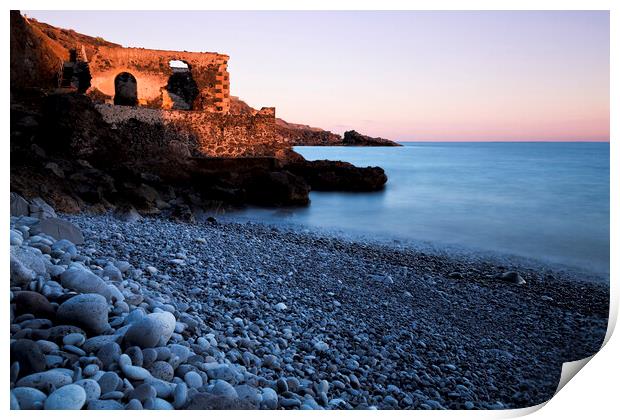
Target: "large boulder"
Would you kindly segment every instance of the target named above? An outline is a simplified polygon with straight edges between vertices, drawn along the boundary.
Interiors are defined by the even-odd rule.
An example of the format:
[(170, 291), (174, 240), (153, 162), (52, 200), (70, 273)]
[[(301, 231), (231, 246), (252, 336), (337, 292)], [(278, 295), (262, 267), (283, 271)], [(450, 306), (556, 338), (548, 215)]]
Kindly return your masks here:
[(125, 341), (128, 346), (136, 345), (142, 348), (149, 348), (166, 345), (173, 333), (176, 325), (176, 320), (173, 314), (169, 312), (150, 313), (131, 325), (125, 336)]
[(190, 206), (185, 204), (176, 204), (172, 209), (170, 213), (170, 218), (173, 220), (186, 223), (196, 223), (195, 217), (192, 211)]
[(45, 296), (39, 293), (32, 291), (20, 291), (15, 294), (15, 297), (12, 302), (15, 306), (15, 315), (32, 314), (37, 318), (53, 319), (55, 315), (55, 309)]
[(44, 371), (46, 367), (46, 358), (36, 342), (28, 339), (20, 339), (13, 342), (10, 347), (10, 355), (11, 363), (18, 362), (20, 368), (19, 370), (20, 376), (26, 376), (35, 373)]
[(47, 410), (80, 410), (86, 401), (87, 396), (85, 390), (81, 386), (73, 384), (69, 384), (54, 391), (46, 400), (43, 407)]
[(72, 378), (71, 371), (67, 372), (67, 369), (54, 369), (46, 371), (31, 374), (20, 379), (17, 383), (17, 387), (25, 387), (34, 388), (48, 393), (52, 388), (59, 388), (72, 383)]
[(56, 217), (56, 214), (53, 208), (46, 202), (42, 198), (39, 197), (32, 199), (29, 205), (29, 212), (30, 216), (35, 217), (39, 219), (43, 219), (51, 217)]
[(96, 334), (101, 334), (109, 328), (108, 319), (108, 305), (106, 300), (103, 296), (96, 294), (83, 294), (71, 298), (60, 305), (57, 311), (57, 318), (60, 322), (64, 322), (71, 325), (76, 325)]
[(54, 217), (50, 217), (48, 218), (44, 218), (36, 227), (38, 230), (51, 236), (58, 240), (65, 239), (70, 241), (75, 244), (84, 244), (84, 237), (79, 228), (69, 221)]
[(12, 285), (24, 285), (36, 278), (37, 274), (42, 276), (46, 274), (46, 261), (43, 257), (43, 255), (39, 249), (34, 248), (27, 246), (10, 246), (10, 277)]
[(155, 207), (157, 202), (161, 200), (158, 192), (152, 187), (146, 184), (142, 183), (137, 187), (133, 191), (133, 197), (137, 204), (141, 207), (146, 208), (150, 208)]
[(27, 200), (17, 193), (11, 192), (10, 197), (10, 216), (29, 216), (29, 204)]
[(111, 299), (112, 295), (107, 283), (102, 279), (87, 269), (73, 266), (63, 272), (60, 276), (61, 285), (66, 288), (82, 293), (95, 293), (104, 296), (107, 300)]
[(129, 205), (124, 205), (117, 208), (114, 213), (114, 217), (124, 222), (129, 223), (133, 223), (138, 221), (142, 219), (142, 217), (133, 206)]
[(25, 266), (19, 258), (11, 252), (10, 257), (10, 282), (11, 286), (24, 286), (37, 277), (35, 271)]

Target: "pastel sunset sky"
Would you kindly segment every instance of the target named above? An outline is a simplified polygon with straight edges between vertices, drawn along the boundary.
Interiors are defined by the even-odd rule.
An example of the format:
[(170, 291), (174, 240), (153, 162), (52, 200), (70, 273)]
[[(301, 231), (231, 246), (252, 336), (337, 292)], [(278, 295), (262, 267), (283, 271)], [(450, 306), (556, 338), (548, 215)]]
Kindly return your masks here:
[(605, 11), (416, 11), (324, 12), (120, 11), (22, 11), (30, 17), (128, 46), (170, 50), (215, 51), (230, 55), (231, 92), (254, 107), (275, 106), (278, 116), (290, 122), (303, 123), (341, 133), (349, 129), (401, 141), (609, 141), (609, 13)]

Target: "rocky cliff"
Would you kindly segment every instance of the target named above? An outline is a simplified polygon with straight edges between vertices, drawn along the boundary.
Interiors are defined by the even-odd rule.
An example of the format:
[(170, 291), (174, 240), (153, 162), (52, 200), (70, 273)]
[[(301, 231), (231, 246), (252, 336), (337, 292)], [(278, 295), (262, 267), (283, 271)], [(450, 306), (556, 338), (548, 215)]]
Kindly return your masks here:
[[(17, 12), (11, 12), (11, 190), (29, 199), (42, 197), (61, 212), (118, 210), (131, 213), (133, 207), (144, 213), (166, 214), (182, 220), (192, 220), (192, 209), (226, 205), (258, 204), (263, 205), (308, 205), (310, 189), (355, 190), (373, 191), (382, 188), (387, 179), (381, 168), (359, 168), (339, 162), (309, 163), (292, 151), (291, 144), (330, 144), (341, 138), (327, 131), (277, 120), (273, 107), (255, 110), (236, 98), (231, 101), (229, 112), (211, 112), (207, 110), (180, 110), (104, 103), (90, 93), (82, 94), (80, 89), (59, 89), (55, 65), (69, 59), (71, 45), (81, 44), (100, 52), (118, 47), (106, 41), (26, 20)], [(225, 56), (213, 53), (200, 59), (208, 60)], [(150, 51), (147, 60), (156, 60)]]
[(38, 28), (22, 17), (18, 11), (10, 11), (11, 34), (10, 41), (10, 59), (11, 89), (27, 88), (35, 86), (43, 88), (52, 88), (57, 87), (59, 74), (63, 61), (68, 59), (68, 51), (60, 44), (47, 36)]

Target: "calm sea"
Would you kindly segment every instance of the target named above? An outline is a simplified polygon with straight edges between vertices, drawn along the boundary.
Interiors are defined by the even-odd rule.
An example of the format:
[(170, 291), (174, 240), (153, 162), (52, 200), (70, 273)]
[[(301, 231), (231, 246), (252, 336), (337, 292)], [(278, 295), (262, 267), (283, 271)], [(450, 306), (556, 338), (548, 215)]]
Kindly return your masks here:
[(379, 166), (385, 169), (389, 179), (384, 191), (376, 193), (350, 193), (312, 192), (310, 207), (288, 210), (250, 208), (234, 215), (238, 219), (276, 223), (297, 224), (349, 233), (458, 246), (528, 257), (564, 264), (599, 273), (609, 273), (609, 143), (406, 143), (403, 148), (299, 147), (294, 149), (310, 160), (326, 159), (347, 161), (359, 166)]

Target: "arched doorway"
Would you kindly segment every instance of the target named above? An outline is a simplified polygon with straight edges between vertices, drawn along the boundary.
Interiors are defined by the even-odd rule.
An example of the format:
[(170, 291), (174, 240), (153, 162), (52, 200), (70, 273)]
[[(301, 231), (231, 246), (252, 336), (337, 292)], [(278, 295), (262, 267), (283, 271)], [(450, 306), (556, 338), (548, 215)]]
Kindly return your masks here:
[(199, 91), (196, 83), (193, 79), (190, 66), (185, 62), (178, 60), (171, 60), (169, 64), (173, 72), (168, 81), (166, 88), (173, 103), (172, 109), (192, 110), (193, 104), (198, 95)]
[(115, 77), (114, 84), (115, 88), (114, 103), (116, 105), (125, 105), (134, 106), (138, 104), (137, 87), (137, 82), (134, 76), (127, 72), (122, 72)]

